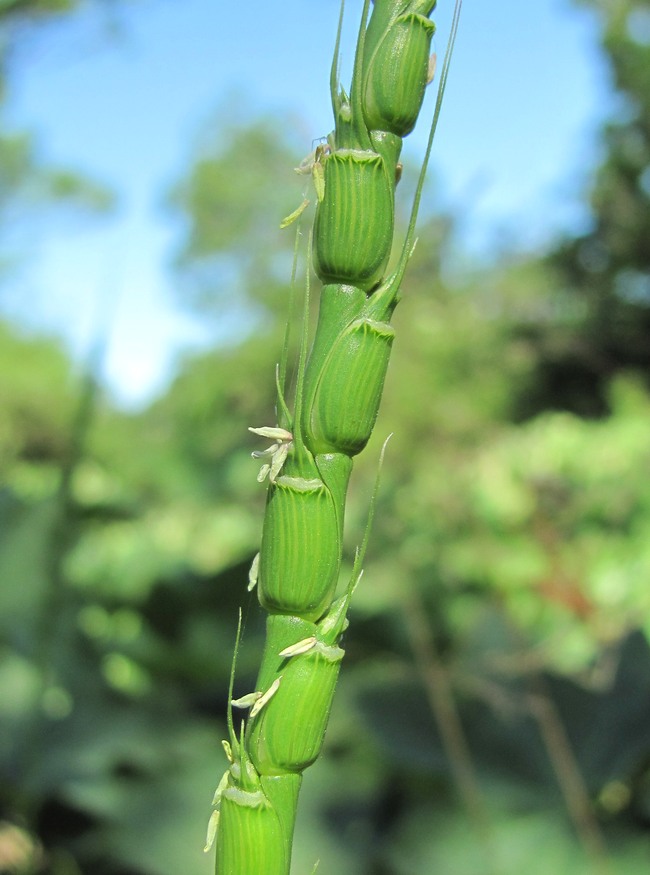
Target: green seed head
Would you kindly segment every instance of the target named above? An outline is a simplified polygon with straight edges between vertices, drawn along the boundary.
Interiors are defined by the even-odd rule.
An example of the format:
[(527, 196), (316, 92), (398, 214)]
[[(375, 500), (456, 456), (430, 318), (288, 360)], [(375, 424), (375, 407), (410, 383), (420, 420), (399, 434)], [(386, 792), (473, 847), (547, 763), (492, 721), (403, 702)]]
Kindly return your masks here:
[(299, 615), (307, 619), (317, 620), (326, 610), (332, 599), (338, 579), (342, 545), (343, 512), (329, 489), (319, 476), (317, 467), (313, 466), (313, 476), (306, 478), (304, 466), (299, 467), (295, 458), (289, 457), (282, 473), (269, 488), (265, 520), (260, 552), (258, 586), (260, 602), (265, 609), (271, 613)]
[(267, 626), (267, 644), (258, 684), (265, 687), (273, 677), (282, 679), (276, 693), (251, 721), (247, 731), (247, 745), (250, 757), (261, 775), (272, 775), (287, 772), (300, 773), (318, 757), (322, 746), (340, 666), (344, 653), (337, 645), (329, 646), (319, 640), (317, 627), (298, 618), (277, 616), (269, 618)]
[(359, 453), (367, 444), (376, 420), (395, 332), (390, 324), (366, 318), (361, 318), (354, 321), (339, 334), (320, 370), (310, 408), (306, 413), (305, 439), (313, 453), (335, 452), (353, 456)]
[(394, 220), (394, 171), (392, 180), (383, 158), (377, 152), (344, 149), (331, 153), (325, 160), (325, 185), (322, 199), (318, 204), (314, 227), (314, 266), (317, 274), (324, 283), (338, 283), (354, 285), (366, 291), (372, 289), (381, 279), (391, 251)]
[(385, 131), (404, 137), (413, 130), (422, 104), (428, 77), (428, 68), (431, 40), (436, 26), (424, 15), (409, 13), (395, 18), (366, 58), (364, 71), (363, 108), (365, 121), (369, 129)]

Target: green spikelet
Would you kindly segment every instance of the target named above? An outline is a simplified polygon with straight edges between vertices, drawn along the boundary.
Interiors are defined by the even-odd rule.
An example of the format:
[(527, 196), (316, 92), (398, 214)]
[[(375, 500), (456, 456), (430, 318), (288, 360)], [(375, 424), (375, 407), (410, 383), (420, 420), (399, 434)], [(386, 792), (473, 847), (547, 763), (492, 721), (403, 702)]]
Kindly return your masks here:
[[(269, 488), (266, 513), (260, 552), (258, 585), (260, 603), (269, 613), (298, 614), (310, 620), (317, 620), (330, 605), (337, 584), (342, 547), (343, 510), (345, 493), (352, 463), (343, 456), (339, 463), (341, 495), (335, 496), (321, 477), (319, 469), (305, 451), (298, 454), (296, 450), (287, 460), (282, 473)], [(299, 548), (287, 549), (287, 545), (300, 545)]]
[(428, 18), (436, 6), (436, 0), (373, 0), (373, 10), (369, 20), (364, 39), (364, 65), (368, 61), (384, 36), (396, 19), (407, 14), (417, 14)]
[(302, 429), (305, 441), (313, 454), (333, 452), (354, 456), (364, 448), (375, 424), (395, 331), (389, 323), (371, 318), (363, 313), (371, 306), (366, 296), (348, 286), (332, 286), (324, 287), (313, 351), (308, 364), (305, 382), (305, 403), (302, 410)]
[(267, 619), (267, 641), (257, 686), (259, 690), (266, 690), (279, 678), (279, 684), (274, 695), (252, 719), (246, 736), (251, 759), (260, 773), (270, 775), (291, 772), (299, 773), (315, 761), (322, 747), (341, 661), (345, 653), (338, 646), (325, 643), (321, 638), (318, 627), (297, 617), (272, 616)]
[(338, 338), (323, 370), (311, 411), (310, 428), (313, 445), (323, 451), (326, 447), (351, 456), (358, 454), (367, 444), (376, 421), (395, 331), (390, 324), (369, 319), (359, 319), (350, 325)]
[(318, 204), (314, 227), (314, 269), (323, 283), (337, 283), (354, 285), (366, 291), (370, 290), (381, 280), (391, 252), (394, 221), (394, 206), (393, 202), (394, 176), (392, 180), (382, 156), (372, 151), (343, 149), (330, 154), (325, 161), (325, 184), (323, 198)]
[(435, 30), (434, 24), (424, 16), (411, 13), (397, 18), (386, 31), (368, 60), (364, 78), (363, 111), (368, 129), (386, 131), (404, 137), (413, 130), (423, 101), (427, 80), (431, 40)]
[[(219, 822), (216, 838), (216, 875), (242, 875), (247, 872), (256, 875), (287, 875), (290, 861), (290, 844), (293, 826), (289, 829), (269, 797), (268, 789), (257, 776), (256, 786), (244, 790), (231, 768), (227, 786), (220, 795)], [(292, 785), (284, 789), (284, 796), (293, 797), (293, 807), (294, 813), (300, 782), (300, 775), (284, 776), (284, 782)], [(285, 802), (285, 819), (291, 809)]]

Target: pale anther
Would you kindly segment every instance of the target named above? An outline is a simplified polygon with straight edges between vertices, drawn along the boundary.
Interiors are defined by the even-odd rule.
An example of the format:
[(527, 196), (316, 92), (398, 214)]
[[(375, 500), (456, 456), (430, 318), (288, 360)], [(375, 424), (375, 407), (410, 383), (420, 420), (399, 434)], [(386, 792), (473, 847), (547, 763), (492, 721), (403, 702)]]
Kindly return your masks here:
[(257, 699), (250, 712), (250, 717), (252, 718), (258, 714), (260, 710), (264, 707), (275, 694), (280, 686), (281, 677), (277, 677), (273, 682), (267, 691)]
[(270, 467), (269, 478), (271, 482), (274, 482), (281, 470), (288, 455), (291, 444), (290, 443), (280, 444), (278, 449), (273, 454), (273, 458)]
[(204, 849), (205, 853), (209, 852), (213, 845), (216, 837), (220, 813), (218, 810), (214, 810), (210, 817), (207, 830), (206, 843)]
[(216, 789), (211, 803), (213, 807), (218, 806), (220, 802), (223, 793), (227, 786), (229, 771), (228, 769), (222, 777)]
[(310, 202), (306, 197), (300, 205), (300, 206), (282, 220), (280, 224), (280, 229), (284, 229), (290, 225), (300, 217), (309, 204)]
[(245, 695), (237, 699), (231, 700), (231, 706), (239, 708), (248, 708), (255, 705), (258, 700), (262, 697), (262, 693), (259, 690)]
[(317, 640), (315, 636), (311, 636), (287, 647), (280, 651), (279, 656), (284, 657), (290, 657), (308, 652), (309, 650), (313, 649), (316, 644)]
[(248, 585), (247, 589), (249, 592), (253, 590), (257, 583), (258, 577), (258, 573), (260, 557), (259, 551), (254, 558), (249, 571), (248, 581)]
[(283, 441), (291, 441), (293, 437), (292, 433), (280, 427), (261, 427), (259, 428), (249, 427), (248, 430), (253, 433), (262, 437), (266, 437), (274, 440)]
[[(261, 467), (260, 471), (257, 477), (257, 481), (261, 483), (265, 480), (271, 469), (271, 465), (264, 463)], [(252, 455), (255, 457), (255, 454)]]
[(257, 435), (273, 439), (275, 442), (264, 450), (251, 452), (254, 459), (263, 459), (264, 461), (257, 478), (258, 482), (262, 482), (268, 475), (271, 482), (273, 483), (281, 470), (293, 443), (293, 434), (286, 429), (278, 427), (263, 427), (257, 428), (249, 427), (249, 431)]
[(427, 84), (430, 84), (433, 80), (435, 76), (436, 69), (437, 63), (437, 56), (435, 52), (430, 57), (428, 63), (427, 80)]

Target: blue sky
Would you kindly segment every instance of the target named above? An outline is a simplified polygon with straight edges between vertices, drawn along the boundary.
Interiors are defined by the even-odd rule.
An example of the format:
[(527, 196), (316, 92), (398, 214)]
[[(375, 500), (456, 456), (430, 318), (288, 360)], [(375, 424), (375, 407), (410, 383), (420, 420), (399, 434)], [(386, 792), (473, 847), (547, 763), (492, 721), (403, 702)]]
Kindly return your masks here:
[[(124, 405), (140, 405), (167, 384), (180, 351), (215, 339), (199, 321), (181, 308), (168, 265), (181, 231), (161, 207), (165, 192), (183, 173), (203, 124), (228, 95), (238, 94), (243, 114), (277, 110), (295, 112), (305, 119), (305, 153), (313, 138), (327, 133), (332, 125), (327, 78), (338, 13), (338, 0), (273, 0), (248, 6), (216, 0), (138, 0), (122, 8), (118, 35), (110, 36), (89, 13), (31, 39), (16, 54), (5, 118), (15, 129), (33, 128), (44, 160), (78, 168), (115, 189), (120, 205), (111, 221), (49, 232), (6, 300), (5, 311), (31, 328), (44, 328), (63, 336), (76, 356), (82, 358), (107, 317), (113, 326), (102, 372), (111, 392)], [(598, 50), (596, 18), (567, 0), (501, 0), (498, 4), (466, 0), (432, 163), (442, 200), (461, 214), (462, 244), (478, 257), (508, 239), (524, 246), (538, 246), (586, 219), (580, 199), (597, 161), (597, 127), (614, 107), (606, 65)], [(451, 17), (451, 2), (438, 0), (436, 50), (442, 56)], [(347, 0), (345, 57), (350, 58), (361, 0)], [(425, 130), (410, 137), (412, 153), (421, 151)]]

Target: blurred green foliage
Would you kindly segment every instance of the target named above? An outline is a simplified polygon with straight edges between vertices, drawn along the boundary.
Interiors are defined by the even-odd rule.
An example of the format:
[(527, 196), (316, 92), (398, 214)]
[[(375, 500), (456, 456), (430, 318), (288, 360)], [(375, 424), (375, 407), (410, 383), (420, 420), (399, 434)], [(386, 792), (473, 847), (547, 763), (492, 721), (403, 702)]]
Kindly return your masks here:
[[(643, 223), (650, 150), (633, 185), (623, 186), (618, 142), (627, 120), (606, 129), (607, 152), (594, 191), (594, 230), (543, 258), (511, 257), (488, 271), (443, 277), (440, 256), (454, 233), (453, 216), (425, 216), (396, 320), (395, 352), (375, 437), (355, 469), (346, 529), (348, 559), (362, 536), (380, 445), (392, 431), (365, 574), (355, 596), (343, 670), (323, 757), (305, 777), (292, 871), (344, 872), (356, 875), (567, 873), (634, 875), (648, 866), (650, 818), (650, 480), (650, 401), (645, 350), (648, 300), (621, 295), (620, 275), (648, 270), (647, 253), (626, 234), (600, 273), (578, 253), (593, 243), (610, 248), (622, 227), (611, 211), (626, 190), (629, 230)], [(259, 540), (264, 498), (246, 427), (273, 421), (274, 363), (281, 347), (292, 243), (273, 230), (302, 197), (286, 180), (302, 156), (266, 122), (228, 127), (217, 119), (193, 166), (168, 200), (188, 220), (176, 263), (193, 290), (192, 305), (237, 317), (232, 343), (186, 361), (166, 394), (138, 416), (114, 410), (91, 379), (83, 381), (54, 342), (25, 338), (6, 325), (0, 336), (0, 872), (61, 875), (199, 875), (213, 868), (202, 850), (212, 794), (222, 771), (225, 706), (238, 607), (244, 608), (244, 637), (237, 669), (237, 696), (252, 689), (261, 647), (263, 615), (244, 585)], [(644, 104), (642, 46), (630, 36), (629, 18), (648, 4), (600, 5), (607, 50), (627, 95)], [(237, 293), (214, 293), (225, 277)]]
[(612, 375), (621, 369), (634, 368), (643, 371), (647, 386), (650, 369), (650, 250), (647, 244), (650, 234), (650, 51), (649, 25), (650, 5), (647, 0), (579, 0), (586, 7), (594, 10), (600, 25), (602, 49), (610, 67), (610, 75), (620, 103), (617, 115), (604, 127), (601, 137), (602, 161), (588, 195), (593, 220), (585, 233), (560, 245), (547, 259), (556, 281), (584, 314), (557, 344), (549, 343), (543, 330), (535, 329), (539, 343), (547, 348), (540, 367), (541, 384), (557, 394), (557, 404), (587, 415), (599, 415), (607, 410), (607, 384)]

